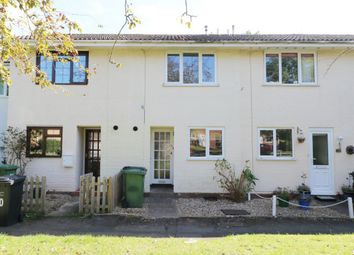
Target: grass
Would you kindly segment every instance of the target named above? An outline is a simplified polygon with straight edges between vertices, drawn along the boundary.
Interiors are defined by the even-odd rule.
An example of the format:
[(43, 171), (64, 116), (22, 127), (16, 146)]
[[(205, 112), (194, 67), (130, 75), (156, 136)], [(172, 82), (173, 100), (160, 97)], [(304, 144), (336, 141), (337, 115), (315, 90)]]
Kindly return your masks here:
[(16, 237), (5, 235), (0, 235), (0, 254), (4, 255), (11, 254), (21, 255), (42, 254), (58, 254), (62, 255), (69, 254), (81, 255), (86, 254), (116, 254), (132, 255), (139, 254), (145, 255), (156, 254), (193, 254), (197, 255), (210, 254), (236, 255), (241, 254), (260, 254), (264, 255), (269, 254), (284, 254), (288, 255), (297, 254), (345, 254), (350, 255), (354, 254), (354, 235), (246, 235), (230, 236), (221, 238), (203, 239), (171, 238), (149, 238), (96, 236), (82, 235), (60, 236), (40, 235)]

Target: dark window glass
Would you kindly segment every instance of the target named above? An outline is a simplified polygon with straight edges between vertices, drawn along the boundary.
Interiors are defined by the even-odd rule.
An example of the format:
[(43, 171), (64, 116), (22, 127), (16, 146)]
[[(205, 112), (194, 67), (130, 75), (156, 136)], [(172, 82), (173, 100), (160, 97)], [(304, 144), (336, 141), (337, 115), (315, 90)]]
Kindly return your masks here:
[(170, 54), (169, 53), (167, 61), (168, 63), (167, 69), (168, 68), (167, 73), (168, 71), (168, 77), (167, 81), (170, 82), (179, 82), (180, 74), (180, 59), (179, 54)]
[(302, 78), (302, 82), (308, 83), (312, 83), (315, 82), (315, 73), (314, 58), (314, 54), (301, 54), (301, 64)]
[(215, 82), (215, 56), (212, 54), (203, 54), (202, 57), (202, 81), (205, 82)]
[(206, 130), (204, 129), (191, 129), (190, 132), (190, 157), (206, 157)]
[(71, 63), (72, 62), (68, 60), (68, 57), (63, 56), (59, 56), (59, 60), (61, 60), (55, 63), (55, 83), (62, 84), (69, 84), (70, 82)]
[(293, 156), (292, 145), (292, 130), (290, 129), (278, 129), (276, 130), (277, 144), (277, 157), (291, 157)]
[(313, 134), (313, 138), (312, 136), (313, 142), (313, 165), (327, 165), (329, 164), (328, 145), (328, 135), (326, 134)]
[(222, 131), (220, 130), (210, 130), (209, 135), (209, 155), (214, 156), (222, 156), (223, 153), (222, 148)]
[(297, 53), (282, 53), (282, 83), (287, 84), (297, 84), (298, 82), (298, 58)]
[(199, 83), (199, 58), (197, 53), (187, 53), (183, 54), (183, 83), (188, 84), (195, 84)]
[(38, 65), (41, 70), (47, 74), (47, 79), (56, 84), (87, 84), (87, 75), (86, 70), (88, 67), (88, 52), (79, 52), (79, 55), (73, 59), (69, 56), (59, 56), (59, 61), (53, 61), (42, 56), (38, 56), (38, 61), (39, 61)]
[(53, 61), (45, 58), (44, 56), (40, 56), (40, 63), (39, 67), (41, 71), (45, 72), (47, 75), (47, 79), (53, 82)]
[(73, 82), (76, 83), (84, 83), (86, 79), (86, 72), (85, 67), (86, 69), (87, 56), (85, 55), (80, 55), (78, 56), (78, 60), (77, 62), (73, 62)]
[(27, 130), (27, 157), (61, 157), (62, 153), (62, 128), (58, 128), (36, 127), (29, 127)]
[(274, 156), (273, 147), (274, 146), (273, 141), (273, 130), (261, 130), (260, 133), (260, 139), (259, 137), (260, 143), (260, 155), (263, 156)]
[(266, 81), (269, 82), (279, 82), (279, 58), (278, 54), (266, 54)]

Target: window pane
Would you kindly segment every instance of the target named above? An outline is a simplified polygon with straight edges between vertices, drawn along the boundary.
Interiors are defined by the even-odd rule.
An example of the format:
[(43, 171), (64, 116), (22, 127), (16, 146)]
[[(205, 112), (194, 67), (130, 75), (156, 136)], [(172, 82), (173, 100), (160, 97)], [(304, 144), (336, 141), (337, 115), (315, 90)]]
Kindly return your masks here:
[(184, 54), (183, 55), (183, 82), (187, 84), (194, 83), (198, 83), (199, 81), (199, 76), (198, 78), (199, 72), (199, 65), (198, 54), (194, 53), (188, 53)]
[(46, 151), (45, 155), (48, 156), (60, 156), (61, 154), (61, 138), (59, 137), (47, 137), (46, 140)]
[(291, 157), (293, 156), (292, 147), (292, 130), (290, 129), (278, 129), (276, 130), (277, 142), (277, 157)]
[(73, 82), (85, 82), (86, 80), (86, 73), (85, 68), (87, 68), (86, 63), (86, 55), (80, 55), (76, 57), (80, 60), (77, 62), (73, 62)]
[(329, 164), (328, 149), (328, 135), (326, 134), (313, 134), (313, 165), (327, 165)]
[(302, 82), (307, 82), (311, 83), (315, 82), (315, 78), (314, 61), (314, 54), (301, 54), (301, 64), (302, 78)]
[(269, 82), (279, 82), (279, 58), (278, 54), (266, 54), (266, 81)]
[(287, 84), (297, 84), (298, 82), (298, 64), (297, 53), (283, 53), (282, 56), (282, 83)]
[(206, 155), (206, 133), (205, 129), (191, 129), (190, 132), (190, 156), (193, 157), (205, 157)]
[(210, 143), (209, 146), (209, 154), (213, 156), (220, 156), (223, 154), (222, 149), (222, 131), (220, 130), (211, 130), (209, 134)]
[(259, 137), (260, 143), (260, 155), (263, 156), (274, 156), (273, 149), (273, 130), (261, 130), (260, 133), (260, 139)]
[(62, 130), (58, 129), (47, 129), (47, 135), (60, 135), (61, 132), (60, 131)]
[(202, 71), (203, 69), (202, 77), (202, 81), (205, 82), (215, 82), (215, 56), (212, 54), (203, 54), (202, 57)]
[(35, 156), (39, 156), (43, 154), (43, 129), (31, 129), (30, 132), (30, 140), (29, 151), (29, 155)]
[(47, 75), (47, 79), (50, 81), (52, 81), (52, 75), (53, 61), (45, 58), (44, 56), (40, 56), (40, 70), (46, 73)]
[(6, 92), (5, 90), (5, 86), (4, 83), (0, 77), (0, 96), (4, 96)]
[(180, 70), (180, 59), (179, 54), (168, 54), (167, 61), (167, 68), (168, 76), (167, 81), (170, 82), (179, 82)]
[[(71, 65), (70, 61), (65, 62), (65, 63), (58, 61), (57, 63), (56, 61), (55, 76), (55, 83), (62, 83), (67, 84), (65, 83), (70, 83), (70, 65)], [(64, 56), (59, 56), (59, 59), (68, 59), (68, 57)]]

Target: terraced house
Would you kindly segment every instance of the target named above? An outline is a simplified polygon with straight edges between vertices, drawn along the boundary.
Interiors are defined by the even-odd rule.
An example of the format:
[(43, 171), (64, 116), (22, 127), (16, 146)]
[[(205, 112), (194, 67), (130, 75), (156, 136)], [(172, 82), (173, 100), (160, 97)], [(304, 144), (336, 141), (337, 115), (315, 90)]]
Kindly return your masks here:
[[(221, 191), (214, 179), (215, 174), (214, 165), (217, 159), (226, 158), (240, 171), (247, 160), (258, 179), (256, 187), (257, 192), (270, 192), (279, 186), (293, 188), (301, 183), (301, 175), (306, 172), (313, 194), (333, 195), (340, 191), (349, 170), (353, 169), (353, 156), (346, 152), (346, 147), (354, 144), (354, 54), (346, 49), (354, 47), (354, 36), (350, 35), (132, 35), (82, 34), (73, 35), (80, 53), (80, 63), (69, 63), (54, 62), (39, 56), (32, 57), (56, 86), (63, 88), (66, 92), (41, 89), (12, 68), (13, 84), (8, 95), (5, 88), (0, 86), (1, 128), (8, 125), (28, 129), (28, 154), (33, 159), (26, 170), (28, 175), (47, 176), (49, 189), (59, 191), (76, 191), (79, 187), (79, 176), (92, 171), (95, 176), (111, 176), (127, 165), (144, 166), (148, 171), (145, 181), (145, 191), (149, 192), (151, 184), (172, 184), (176, 193), (215, 193)], [(118, 39), (113, 56), (122, 66), (118, 69), (108, 61), (112, 43)], [(81, 66), (97, 69), (97, 73), (88, 79)]]

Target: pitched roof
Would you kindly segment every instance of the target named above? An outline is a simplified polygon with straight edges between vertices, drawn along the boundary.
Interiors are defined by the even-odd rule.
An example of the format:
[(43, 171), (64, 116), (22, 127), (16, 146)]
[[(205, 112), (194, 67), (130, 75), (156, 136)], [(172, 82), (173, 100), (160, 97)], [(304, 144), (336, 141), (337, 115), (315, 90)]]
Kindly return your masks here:
[[(354, 43), (354, 35), (318, 34), (245, 34), (232, 34), (234, 35), (222, 34), (219, 35), (215, 34), (172, 34), (122, 34), (118, 36), (115, 34), (72, 34), (73, 39), (79, 41), (111, 41), (116, 40), (120, 41), (145, 42), (186, 42), (209, 43), (228, 42), (233, 43), (241, 42), (258, 43), (256, 42), (275, 43), (287, 42), (312, 43)], [(30, 40), (31, 36), (22, 36), (21, 39)]]

